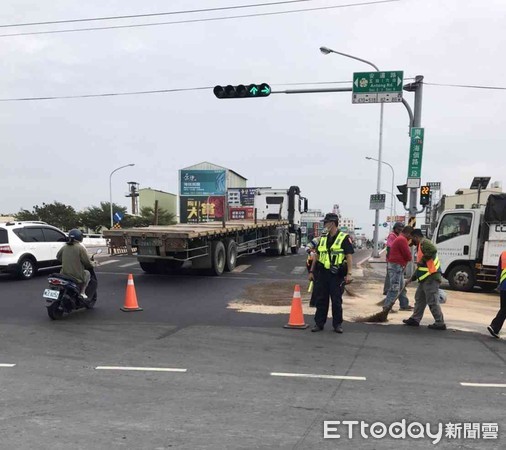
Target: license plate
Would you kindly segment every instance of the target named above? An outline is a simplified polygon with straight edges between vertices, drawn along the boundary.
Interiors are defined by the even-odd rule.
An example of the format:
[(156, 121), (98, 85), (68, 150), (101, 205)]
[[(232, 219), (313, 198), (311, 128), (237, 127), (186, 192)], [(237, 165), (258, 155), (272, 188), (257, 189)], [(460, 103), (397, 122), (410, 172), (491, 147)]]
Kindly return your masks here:
[(55, 300), (59, 298), (60, 291), (58, 290), (45, 289), (43, 295), (44, 298), (55, 299)]

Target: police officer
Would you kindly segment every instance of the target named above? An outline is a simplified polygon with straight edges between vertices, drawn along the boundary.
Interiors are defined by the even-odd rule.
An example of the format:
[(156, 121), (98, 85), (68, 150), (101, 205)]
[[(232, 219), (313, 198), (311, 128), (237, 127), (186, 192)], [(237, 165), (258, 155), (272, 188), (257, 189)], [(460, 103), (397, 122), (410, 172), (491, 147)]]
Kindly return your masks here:
[(329, 306), (329, 296), (332, 301), (333, 328), (336, 333), (343, 333), (342, 296), (345, 284), (352, 281), (352, 255), (355, 251), (348, 235), (338, 230), (339, 218), (335, 213), (327, 213), (324, 219), (324, 226), (327, 233), (320, 238), (309, 276), (310, 282), (315, 279), (314, 275), (316, 271), (316, 288), (317, 292), (315, 322), (312, 332), (322, 331), (326, 322)]

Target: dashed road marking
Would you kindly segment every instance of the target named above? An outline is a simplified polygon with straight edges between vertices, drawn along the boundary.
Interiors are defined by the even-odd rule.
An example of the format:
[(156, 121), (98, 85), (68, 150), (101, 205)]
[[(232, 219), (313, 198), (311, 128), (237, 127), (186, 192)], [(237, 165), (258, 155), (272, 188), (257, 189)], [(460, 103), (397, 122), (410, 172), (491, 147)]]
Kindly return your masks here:
[(130, 267), (136, 265), (138, 265), (138, 262), (137, 261), (133, 262), (132, 262), (118, 266), (121, 268)]
[(300, 267), (295, 267), (291, 272), (291, 274), (297, 275), (295, 274), (301, 274), (305, 272), (307, 270), (305, 266), (298, 266)]
[(240, 273), (246, 270), (252, 266), (250, 265), (239, 265), (231, 272), (236, 273)]
[(462, 386), (469, 387), (486, 387), (491, 388), (489, 387), (496, 388), (506, 388), (506, 384), (494, 383), (470, 383), (462, 382), (460, 383)]
[(271, 376), (282, 377), (311, 378), (328, 379), (339, 380), (363, 381), (366, 381), (366, 377), (352, 376), (327, 375), (321, 374), (313, 374), (291, 373), (283, 373), (271, 372), (270, 374)]
[(16, 364), (7, 364), (3, 363), (5, 364), (0, 364), (0, 368), (11, 368), (16, 366)]
[(100, 262), (100, 266), (104, 266), (105, 265), (115, 263), (120, 261), (118, 260), (105, 260), (107, 261), (102, 261)]
[(277, 266), (267, 266), (266, 268), (271, 271), (275, 271), (277, 268)]
[(129, 371), (144, 371), (167, 372), (178, 372), (183, 373), (187, 372), (187, 369), (177, 368), (166, 368), (146, 367), (142, 367), (120, 366), (98, 366), (94, 369), (99, 370), (106, 370)]

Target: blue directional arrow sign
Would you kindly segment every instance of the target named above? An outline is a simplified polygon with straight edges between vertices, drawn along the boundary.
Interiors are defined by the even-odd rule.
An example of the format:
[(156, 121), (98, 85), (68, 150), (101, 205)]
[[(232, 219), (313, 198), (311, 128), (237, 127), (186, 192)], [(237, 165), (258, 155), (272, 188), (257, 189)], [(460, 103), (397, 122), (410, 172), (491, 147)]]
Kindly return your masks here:
[(114, 217), (115, 221), (118, 223), (123, 219), (124, 215), (120, 212), (116, 212), (113, 217)]

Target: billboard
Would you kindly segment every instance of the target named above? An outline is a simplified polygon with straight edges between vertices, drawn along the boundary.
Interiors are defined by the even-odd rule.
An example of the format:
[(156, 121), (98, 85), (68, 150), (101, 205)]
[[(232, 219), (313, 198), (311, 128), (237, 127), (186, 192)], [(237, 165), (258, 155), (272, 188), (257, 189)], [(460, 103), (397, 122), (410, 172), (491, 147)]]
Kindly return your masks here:
[(180, 223), (196, 223), (220, 221), (224, 219), (225, 205), (225, 196), (196, 196), (192, 197), (180, 197)]
[(228, 196), (228, 202), (229, 206), (240, 206), (245, 207), (254, 206), (255, 192), (259, 189), (263, 189), (265, 188), (251, 187), (249, 188), (231, 188), (227, 190)]
[(180, 170), (180, 196), (204, 196), (213, 195), (222, 196), (226, 195), (226, 170)]
[(229, 207), (229, 219), (232, 220), (253, 220), (254, 218), (254, 207), (231, 207), (233, 206)]

